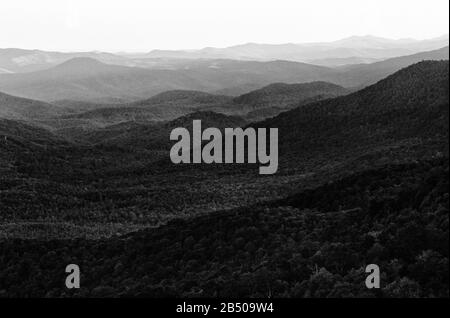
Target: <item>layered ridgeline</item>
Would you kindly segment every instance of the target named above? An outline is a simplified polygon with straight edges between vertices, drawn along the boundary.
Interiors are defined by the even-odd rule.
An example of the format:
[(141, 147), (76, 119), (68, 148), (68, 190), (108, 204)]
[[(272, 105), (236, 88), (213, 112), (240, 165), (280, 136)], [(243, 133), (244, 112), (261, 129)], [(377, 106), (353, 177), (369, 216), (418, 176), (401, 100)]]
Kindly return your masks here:
[(313, 82), (311, 83), (295, 84), (275, 83), (254, 91), (242, 95), (233, 99), (233, 109), (238, 109), (240, 113), (247, 112), (244, 116), (251, 121), (261, 120), (268, 117), (272, 117), (291, 108), (321, 100), (335, 97), (347, 94), (349, 91), (342, 87), (331, 83), (323, 82)]
[[(53, 171), (52, 174), (57, 173), (60, 167), (55, 161), (64, 162), (64, 157), (59, 157), (60, 153), (72, 148), (74, 146), (62, 138), (53, 134), (47, 130), (39, 127), (29, 125), (22, 122), (0, 118), (0, 189), (8, 191), (15, 186), (23, 181), (26, 184), (39, 183), (39, 180), (33, 180), (27, 176), (20, 176), (20, 165), (21, 157), (29, 161), (30, 165), (34, 166), (34, 169), (45, 171)], [(41, 156), (48, 158), (54, 157), (55, 168), (51, 168), (49, 162), (40, 163), (38, 159)], [(2, 202), (3, 206), (11, 204), (6, 197), (1, 197), (7, 201)]]
[(401, 69), (416, 63), (426, 60), (449, 60), (449, 45), (440, 49), (431, 51), (423, 52), (407, 56), (403, 56), (389, 59), (382, 61), (369, 64), (349, 65), (339, 68), (339, 70), (344, 72), (347, 75), (342, 79), (341, 85), (348, 86), (364, 86), (376, 83), (379, 80)]
[(51, 104), (39, 101), (13, 96), (6, 94), (0, 92), (0, 118), (3, 118), (19, 120), (38, 120), (48, 118), (52, 118), (63, 115), (63, 114), (67, 114), (70, 110)]
[(71, 115), (63, 116), (59, 119), (75, 119), (91, 121), (92, 123), (104, 126), (130, 121), (136, 121), (140, 122), (151, 121), (161, 121), (172, 120), (178, 117), (197, 111), (212, 109), (220, 109), (226, 112), (227, 106), (232, 99), (227, 96), (215, 95), (198, 91), (175, 90), (158, 94), (148, 99), (142, 100), (136, 102), (111, 105), (104, 107), (107, 105), (97, 105), (96, 109)]
[(392, 40), (368, 35), (369, 36), (354, 36), (336, 41), (327, 43), (317, 43), (297, 44), (293, 43), (285, 44), (266, 44), (250, 43), (224, 48), (206, 48), (198, 50), (180, 51), (156, 50), (140, 57), (155, 58), (207, 59), (227, 58), (232, 59), (259, 60), (286, 60), (311, 63), (312, 64), (338, 65), (344, 63), (354, 64), (355, 62), (362, 61), (366, 62), (378, 59), (384, 59), (426, 51), (438, 49), (449, 44), (448, 34), (438, 38), (420, 41), (411, 39)]
[(126, 63), (127, 59), (121, 56), (104, 52), (77, 52), (67, 53), (47, 51), (37, 50), (31, 50), (12, 48), (8, 48), (6, 49), (0, 49), (0, 73), (21, 73), (38, 71), (50, 68), (74, 58), (78, 58), (82, 57), (87, 58), (93, 58), (105, 63), (118, 64)]
[(142, 124), (163, 121), (169, 121), (196, 112), (214, 112), (234, 116), (239, 116), (248, 121), (254, 121), (276, 115), (285, 110), (316, 100), (338, 96), (348, 93), (346, 89), (333, 84), (322, 82), (314, 82), (302, 84), (273, 84), (256, 91), (235, 98), (222, 95), (218, 95), (197, 91), (177, 90), (164, 92), (156, 95), (151, 98), (128, 103), (119, 102), (104, 104), (65, 100), (49, 103), (18, 97), (0, 93), (0, 118), (20, 120), (25, 120), (46, 128), (66, 137), (79, 140), (80, 135), (110, 126), (123, 127), (138, 123)]
[(287, 60), (327, 66), (337, 66), (345, 64), (366, 63), (383, 59), (437, 49), (448, 45), (449, 40), (447, 35), (437, 38), (425, 40), (416, 40), (410, 39), (394, 40), (371, 36), (355, 36), (337, 41), (326, 43), (292, 44), (283, 44), (275, 45), (250, 43), (224, 48), (205, 48), (200, 50), (178, 51), (155, 50), (147, 53), (118, 53), (114, 54), (96, 51), (92, 52), (60, 52), (20, 49), (14, 48), (0, 49), (0, 73), (22, 73), (48, 69), (56, 65), (78, 57), (94, 58), (104, 63), (128, 66), (137, 66), (155, 69), (183, 69), (201, 61), (223, 59), (246, 60)]
[[(198, 112), (167, 122), (118, 124), (119, 135), (100, 138), (98, 146), (82, 146), (68, 142), (43, 129), (10, 120), (0, 119), (0, 249), (6, 257), (0, 258), (0, 297), (131, 297), (235, 297), (448, 297), (449, 258), (448, 167), (448, 62), (422, 62), (402, 70), (374, 85), (349, 95), (305, 105), (254, 125), (280, 128), (280, 172), (273, 176), (261, 178), (251, 168), (231, 166), (175, 166), (167, 161), (166, 139), (161, 139), (160, 151), (144, 148), (177, 126), (189, 127), (193, 119), (201, 119), (206, 126), (226, 127), (243, 125), (242, 119), (210, 112)], [(79, 264), (82, 275), (82, 289), (69, 290), (63, 285), (67, 263)], [(366, 278), (365, 266), (372, 263), (383, 269), (382, 289), (369, 290), (363, 285)], [(122, 125), (130, 131), (123, 135)]]
[[(399, 164), (448, 156), (448, 62), (423, 62), (402, 70), (380, 82), (356, 93), (305, 105), (253, 126), (279, 128), (279, 169), (276, 175), (261, 178), (258, 174), (256, 165), (175, 165), (170, 161), (168, 151), (172, 144), (169, 139), (169, 132), (174, 127), (183, 126), (190, 127), (193, 119), (202, 119), (204, 126), (219, 127), (245, 125), (241, 118), (203, 111), (166, 122), (126, 122), (98, 130), (81, 132), (83, 143), (73, 142), (53, 143), (62, 139), (44, 130), (25, 125), (12, 121), (7, 122), (0, 134), (2, 160), (10, 173), (1, 175), (4, 187), (0, 194), (0, 205), (3, 224), (0, 232), (2, 236), (22, 237), (26, 232), (28, 237), (74, 237), (87, 236), (93, 238), (109, 236), (164, 223), (172, 218), (185, 217), (252, 204), (297, 193), (306, 187), (319, 186), (332, 180), (343, 178), (352, 173), (391, 164)], [(20, 137), (20, 131), (30, 131), (32, 135), (36, 129), (47, 134), (37, 143), (32, 139)]]
[[(0, 240), (0, 248), (6, 257), (0, 258), (0, 297), (261, 297), (448, 297), (449, 260), (448, 158), (405, 165), (393, 165), (380, 169), (374, 169), (329, 183), (324, 186), (299, 193), (285, 200), (192, 218), (172, 221), (160, 227), (105, 240)], [(66, 277), (64, 270), (68, 262), (80, 265), (82, 289), (66, 289), (63, 283)], [(367, 289), (365, 285), (367, 264), (376, 264), (382, 268), (381, 289)]]
[(96, 101), (113, 98), (131, 99), (135, 100), (151, 96), (164, 90), (181, 88), (178, 82), (188, 85), (189, 81), (195, 85), (195, 80), (189, 78), (182, 73), (175, 73), (167, 71), (152, 71), (144, 69), (105, 64), (91, 58), (75, 58), (49, 69), (30, 73), (5, 74), (0, 76), (0, 89), (6, 92), (21, 96), (48, 101), (72, 99), (86, 101)]
[(254, 125), (256, 126), (279, 127), (281, 160), (291, 158), (296, 161), (299, 157), (310, 157), (314, 154), (325, 155), (324, 160), (332, 160), (330, 154), (342, 155), (365, 149), (372, 152), (379, 151), (379, 156), (389, 156), (391, 152), (398, 152), (399, 156), (408, 156), (410, 151), (427, 153), (430, 146), (448, 155), (448, 123), (449, 101), (448, 75), (449, 67), (448, 61), (435, 62), (427, 61), (413, 65), (394, 74), (374, 85), (346, 96), (314, 103), (283, 113), (276, 117)]
[(135, 136), (145, 126), (151, 127), (160, 122), (156, 127), (163, 127), (167, 123), (179, 117), (186, 116), (193, 113), (204, 112), (214, 113), (219, 117), (227, 114), (231, 118), (238, 116), (242, 126), (247, 121), (254, 121), (276, 115), (288, 109), (316, 100), (339, 96), (348, 93), (346, 89), (333, 84), (322, 82), (315, 82), (302, 84), (273, 84), (256, 91), (234, 98), (228, 96), (216, 95), (198, 91), (175, 90), (158, 94), (151, 98), (130, 103), (103, 104), (63, 101), (52, 104), (39, 101), (22, 98), (0, 93), (0, 118), (24, 120), (52, 131), (56, 134), (74, 140), (91, 142), (95, 141), (100, 142), (99, 136), (105, 136), (105, 141), (111, 133), (115, 135), (135, 129)]
[(135, 123), (142, 124), (149, 124), (160, 121), (170, 121), (182, 116), (197, 112), (213, 112), (233, 116), (239, 116), (248, 121), (254, 121), (277, 115), (281, 112), (314, 101), (338, 96), (348, 93), (346, 89), (333, 84), (322, 82), (315, 82), (302, 84), (273, 84), (256, 91), (235, 98), (222, 95), (216, 95), (198, 91), (177, 90), (164, 92), (147, 99), (129, 103), (121, 103), (105, 104), (62, 101), (53, 104), (16, 97), (0, 93), (0, 117), (11, 119), (26, 120), (51, 130), (68, 138), (80, 140), (81, 135), (111, 126), (117, 126), (112, 128), (131, 126)]
[(90, 102), (133, 101), (145, 99), (167, 90), (193, 90), (237, 96), (273, 83), (303, 83), (317, 81), (324, 81), (347, 87), (360, 87), (372, 84), (406, 66), (427, 59), (448, 59), (448, 47), (435, 51), (425, 52), (409, 56), (398, 57), (392, 60), (386, 60), (378, 63), (357, 65), (340, 68), (332, 68), (297, 62), (278, 60), (272, 61), (212, 60), (195, 60), (188, 62), (185, 67), (174, 69), (150, 69), (106, 64), (89, 57), (75, 58), (48, 69), (29, 73), (0, 74), (0, 91), (13, 95), (50, 102), (58, 100), (70, 100)]
[(172, 130), (179, 127), (183, 127), (192, 130), (192, 124), (193, 120), (201, 120), (203, 127), (213, 127), (221, 129), (228, 128), (241, 127), (245, 126), (246, 122), (243, 118), (236, 116), (229, 116), (209, 111), (197, 111), (170, 121), (158, 122), (128, 122), (120, 124), (112, 125), (102, 129), (87, 131), (77, 135), (78, 140), (99, 146), (126, 149), (134, 152), (145, 149), (150, 150), (169, 150), (170, 146), (169, 137)]
[(173, 70), (152, 70), (141, 68), (105, 64), (90, 58), (75, 58), (53, 68), (37, 72), (14, 74), (0, 74), (0, 90), (7, 93), (24, 97), (48, 101), (63, 100), (69, 99), (87, 101), (116, 98), (134, 101), (150, 97), (159, 93), (170, 90), (195, 90), (211, 92), (229, 87), (251, 83), (260, 87), (275, 82), (309, 82), (325, 78), (336, 72), (332, 69), (301, 63), (283, 61), (263, 62), (257, 62), (222, 60), (195, 65), (187, 69)]
[(319, 82), (300, 84), (273, 84), (263, 88), (235, 98), (221, 95), (216, 95), (195, 91), (170, 91), (159, 94), (149, 99), (131, 103), (113, 105), (113, 107), (102, 107), (86, 112), (61, 116), (52, 125), (60, 125), (66, 122), (70, 123), (74, 120), (80, 120), (98, 127), (113, 125), (129, 121), (139, 122), (152, 121), (166, 121), (198, 111), (211, 111), (227, 115), (240, 116), (250, 121), (261, 119), (276, 115), (285, 110), (310, 102), (343, 95), (349, 92), (342, 87), (329, 83)]

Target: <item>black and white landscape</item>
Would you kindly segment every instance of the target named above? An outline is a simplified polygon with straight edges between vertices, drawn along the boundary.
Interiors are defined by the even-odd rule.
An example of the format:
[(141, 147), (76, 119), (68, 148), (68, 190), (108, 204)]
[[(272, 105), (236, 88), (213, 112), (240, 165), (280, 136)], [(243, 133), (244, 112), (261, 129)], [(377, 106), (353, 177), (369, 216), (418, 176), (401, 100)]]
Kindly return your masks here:
[[(394, 40), (373, 36), (351, 36), (342, 40), (301, 44), (245, 44), (228, 47), (191, 50), (151, 50), (142, 53), (60, 52), (38, 49), (0, 48), (0, 297), (240, 297), (244, 298), (363, 297), (449, 297), (449, 39), (446, 35), (424, 40)], [(191, 129), (193, 120), (200, 120), (203, 127), (232, 128), (279, 128), (279, 163), (276, 175), (258, 175), (258, 164), (173, 164), (169, 158), (171, 130), (179, 126)], [(77, 264), (82, 272), (81, 288), (69, 289), (65, 286), (67, 264)], [(377, 264), (381, 271), (381, 288), (369, 289), (365, 286), (367, 264)]]

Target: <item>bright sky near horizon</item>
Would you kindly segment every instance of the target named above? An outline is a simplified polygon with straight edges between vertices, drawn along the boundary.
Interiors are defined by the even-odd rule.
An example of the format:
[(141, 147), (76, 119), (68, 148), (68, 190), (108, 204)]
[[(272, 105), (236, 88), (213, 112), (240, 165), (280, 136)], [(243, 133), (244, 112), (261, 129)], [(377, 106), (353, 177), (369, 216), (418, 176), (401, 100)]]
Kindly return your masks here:
[(148, 51), (154, 49), (183, 49), (209, 47), (223, 47), (250, 42), (265, 43), (297, 43), (331, 41), (354, 35), (372, 35), (396, 39), (401, 38), (427, 39), (440, 36), (449, 32), (449, 0), (223, 0), (0, 0), (0, 48), (15, 47), (19, 48), (67, 51), (99, 50), (106, 51)]

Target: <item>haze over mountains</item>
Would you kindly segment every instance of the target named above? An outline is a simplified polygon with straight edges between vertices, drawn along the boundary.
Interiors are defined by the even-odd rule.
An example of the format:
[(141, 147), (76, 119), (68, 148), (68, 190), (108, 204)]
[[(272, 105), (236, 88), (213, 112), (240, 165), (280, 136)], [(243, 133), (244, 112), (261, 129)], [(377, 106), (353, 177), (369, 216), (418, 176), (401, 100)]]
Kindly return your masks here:
[[(366, 59), (370, 61), (374, 59), (385, 59), (403, 55), (407, 55), (423, 51), (427, 51), (437, 49), (448, 45), (449, 40), (448, 35), (433, 39), (420, 41), (412, 39), (408, 39), (392, 40), (368, 35), (369, 36), (354, 36), (329, 43), (285, 44), (276, 45), (249, 43), (221, 49), (217, 48), (206, 48), (199, 50), (173, 51), (155, 50), (145, 55), (145, 57), (154, 58), (189, 58), (196, 59), (200, 58), (207, 59), (233, 59), (256, 60), (286, 60), (316, 64), (321, 64), (320, 61), (330, 59), (346, 59), (352, 63), (362, 59)], [(333, 64), (328, 61), (328, 65)]]
[(0, 118), (5, 118), (19, 120), (35, 120), (47, 118), (51, 118), (57, 116), (65, 114), (67, 111), (64, 109), (55, 105), (47, 103), (29, 99), (13, 96), (6, 94), (0, 92)]
[[(0, 118), (25, 121), (33, 125), (46, 128), (54, 134), (72, 141), (113, 146), (118, 140), (122, 146), (144, 144), (147, 135), (164, 136), (171, 121), (186, 122), (191, 114), (197, 114), (215, 123), (224, 122), (247, 124), (267, 119), (282, 120), (281, 129), (286, 129), (286, 137), (297, 131), (299, 123), (304, 127), (329, 129), (329, 118), (319, 116), (316, 109), (329, 105), (321, 110), (332, 113), (340, 108), (342, 103), (353, 105), (364, 101), (368, 108), (378, 109), (370, 96), (377, 96), (388, 105), (393, 105), (381, 88), (372, 85), (388, 77), (402, 69), (424, 60), (449, 60), (448, 36), (425, 41), (405, 40), (390, 40), (368, 36), (350, 38), (330, 43), (273, 45), (249, 44), (222, 49), (209, 48), (195, 51), (154, 51), (143, 54), (115, 54), (99, 52), (68, 53), (5, 49), (0, 50)], [(395, 100), (410, 103), (392, 89), (388, 91)], [(415, 94), (398, 83), (394, 86), (409, 96)], [(414, 81), (411, 85), (425, 97), (426, 93)], [(308, 139), (322, 138), (320, 132), (315, 130)], [(356, 116), (347, 120), (352, 122), (361, 116), (359, 108)], [(349, 129), (356, 135), (353, 129), (364, 127), (365, 122)], [(332, 122), (332, 127), (342, 127), (340, 122)], [(333, 136), (339, 138), (341, 131), (334, 131)], [(411, 74), (423, 69), (417, 66)], [(370, 85), (371, 91), (360, 90)], [(9, 121), (4, 127), (10, 127), (13, 122)], [(445, 91), (436, 93), (445, 97)], [(159, 144), (164, 138), (156, 138)], [(405, 74), (403, 80), (410, 81)], [(138, 143), (131, 142), (134, 137)]]
[(107, 126), (114, 126), (114, 133), (127, 130), (134, 126), (149, 123), (153, 126), (155, 121), (168, 121), (194, 113), (214, 113), (218, 116), (222, 114), (230, 116), (239, 116), (240, 122), (254, 121), (274, 116), (282, 112), (311, 102), (348, 94), (348, 90), (333, 84), (322, 82), (314, 82), (303, 84), (273, 84), (256, 91), (234, 98), (226, 96), (216, 95), (195, 91), (170, 91), (159, 94), (149, 99), (136, 102), (99, 107), (85, 112), (71, 113), (61, 116), (50, 116), (45, 120), (41, 120), (37, 123), (50, 127), (67, 136), (78, 138), (90, 131), (100, 128), (105, 128), (105, 132), (111, 129)]
[(47, 69), (77, 57), (90, 57), (105, 63), (118, 65), (162, 69), (178, 69), (188, 67), (192, 60), (199, 59), (210, 59), (257, 60), (261, 61), (282, 60), (301, 62), (332, 67), (358, 63), (368, 63), (399, 56), (412, 54), (424, 51), (429, 51), (448, 46), (449, 39), (448, 34), (437, 38), (426, 40), (403, 39), (394, 40), (371, 36), (354, 36), (329, 43), (281, 44), (277, 45), (249, 43), (225, 48), (206, 48), (198, 50), (180, 50), (176, 51), (156, 50), (146, 53), (129, 53), (79, 52), (67, 53), (36, 50), (27, 50), (15, 48), (8, 48), (0, 49), (0, 73), (14, 73), (27, 72)]
[[(106, 64), (89, 57), (78, 57), (41, 71), (0, 75), (0, 117), (18, 120), (31, 120), (50, 129), (55, 129), (66, 136), (80, 136), (91, 130), (128, 122), (168, 121), (197, 111), (209, 111), (230, 115), (241, 116), (243, 120), (252, 122), (275, 116), (284, 111), (310, 103), (347, 94), (357, 89), (373, 84), (400, 69), (423, 60), (449, 60), (449, 47), (388, 59), (380, 62), (350, 65), (332, 68), (290, 61), (272, 61), (268, 62), (235, 60), (192, 60), (188, 67), (181, 69), (151, 69), (110, 64)], [(98, 53), (97, 57), (104, 56)]]
[[(126, 80), (151, 84), (153, 70), (110, 65), (84, 58), (69, 61), (52, 69), (31, 73), (4, 75), (27, 80), (28, 87), (17, 80), (15, 89), (37, 93), (40, 83), (46, 96), (83, 96), (81, 91), (98, 101), (98, 89), (114, 104), (66, 100), (54, 104), (0, 94), (0, 247), (5, 257), (0, 257), (0, 296), (43, 297), (175, 297), (325, 297), (403, 297), (407, 296), (448, 297), (448, 195), (449, 61), (425, 61), (409, 65), (358, 91), (327, 82), (291, 83), (273, 83), (237, 97), (220, 95), (199, 91), (173, 90), (136, 101), (124, 102), (118, 96), (127, 97)], [(279, 129), (279, 171), (275, 175), (260, 177), (254, 164), (214, 164), (174, 165), (169, 158), (170, 141), (168, 135), (174, 127), (190, 127), (193, 119), (200, 119), (207, 127), (275, 127)], [(343, 71), (293, 62), (247, 62), (225, 61), (233, 79), (244, 78), (247, 87), (262, 74), (276, 80), (286, 72), (295, 79), (298, 71), (331, 71), (342, 82)], [(389, 61), (385, 69), (380, 64), (371, 75), (358, 80), (363, 85), (392, 70), (426, 56), (439, 59), (448, 49)], [(62, 282), (67, 259), (86, 268), (83, 288), (69, 293)], [(385, 288), (376, 291), (365, 289), (366, 262), (380, 264), (387, 275), (384, 279)], [(205, 77), (217, 80), (215, 68)], [(144, 94), (146, 87), (140, 86), (134, 93)], [(237, 65), (245, 65), (245, 72), (240, 73)], [(50, 91), (53, 84), (59, 94)], [(357, 80), (346, 76), (348, 83)]]
[[(5, 34), (0, 45), (0, 303), (2, 298), (156, 298), (146, 300), (147, 310), (208, 314), (215, 311), (240, 312), (282, 312), (299, 298), (449, 298), (450, 219), (449, 190), (449, 1), (445, 0), (327, 0), (309, 1), (287, 0), (242, 1), (178, 0), (79, 0), (53, 1), (1, 0), (0, 34)], [(234, 299), (220, 310), (206, 304), (226, 302)]]
[[(68, 226), (81, 226), (75, 231), (63, 231), (64, 235), (107, 235), (113, 231), (128, 231), (182, 215), (211, 212), (238, 206), (248, 206), (261, 200), (273, 199), (296, 193), (305, 187), (325, 183), (332, 178), (381, 165), (414, 162), (448, 156), (448, 89), (449, 61), (427, 61), (410, 66), (363, 90), (347, 95), (303, 105), (261, 122), (250, 124), (256, 127), (277, 127), (280, 131), (280, 172), (273, 176), (261, 179), (248, 165), (190, 165), (173, 166), (168, 157), (169, 139), (167, 135), (171, 127), (186, 126), (196, 117), (219, 127), (245, 125), (241, 118), (205, 111), (195, 111), (172, 121), (162, 122), (127, 122), (96, 129), (77, 135), (38, 128), (31, 120), (26, 123), (4, 119), (0, 120), (0, 156), (4, 191), (0, 191), (0, 203), (3, 213), (0, 217), (8, 219), (14, 216), (14, 224), (3, 232), (21, 234), (21, 223), (48, 220), (59, 223), (52, 229), (59, 234), (61, 221)], [(197, 100), (211, 96), (176, 91), (154, 99), (160, 101), (194, 95)], [(271, 87), (252, 94), (259, 98), (275, 88)], [(43, 204), (55, 204), (55, 209), (42, 209)], [(291, 86), (281, 87), (289, 92)], [(315, 205), (322, 201), (310, 201)]]
[(349, 65), (338, 68), (340, 70), (346, 73), (348, 77), (340, 84), (346, 86), (346, 84), (351, 86), (359, 82), (364, 86), (375, 83), (377, 81), (387, 76), (400, 69), (421, 61), (428, 60), (449, 60), (449, 45), (440, 49), (436, 50), (418, 53), (411, 55), (398, 57), (389, 59), (379, 62), (368, 64), (363, 64)]
[(267, 127), (280, 127), (280, 132), (284, 137), (281, 143), (281, 152), (298, 153), (310, 153), (316, 151), (316, 147), (332, 152), (332, 150), (353, 147), (359, 147), (372, 142), (374, 146), (380, 142), (386, 146), (391, 142), (398, 144), (402, 143), (406, 144), (408, 139), (414, 139), (420, 135), (423, 140), (409, 140), (415, 142), (423, 142), (427, 138), (448, 139), (449, 93), (448, 83), (449, 79), (449, 61), (424, 61), (401, 70), (374, 85), (348, 95), (314, 103), (286, 112), (256, 125)]
[(59, 100), (70, 100), (99, 103), (113, 100), (128, 101), (138, 101), (169, 90), (193, 90), (237, 96), (273, 83), (285, 83), (290, 84), (323, 81), (347, 87), (361, 87), (369, 85), (398, 70), (413, 63), (428, 59), (439, 60), (449, 58), (448, 46), (437, 50), (399, 57), (371, 64), (360, 64), (336, 68), (332, 68), (297, 62), (277, 60), (268, 62), (235, 60), (195, 60), (187, 67), (180, 69), (150, 69), (107, 64), (88, 57), (72, 59), (49, 69), (33, 72), (9, 74), (0, 74), (0, 91), (12, 95), (51, 102)]
[(16, 73), (29, 72), (47, 69), (77, 57), (86, 57), (93, 58), (106, 63), (117, 64), (121, 64), (126, 59), (120, 56), (109, 53), (101, 52), (85, 52), (67, 53), (47, 51), (37, 50), (28, 50), (16, 48), (0, 48), (0, 73)]

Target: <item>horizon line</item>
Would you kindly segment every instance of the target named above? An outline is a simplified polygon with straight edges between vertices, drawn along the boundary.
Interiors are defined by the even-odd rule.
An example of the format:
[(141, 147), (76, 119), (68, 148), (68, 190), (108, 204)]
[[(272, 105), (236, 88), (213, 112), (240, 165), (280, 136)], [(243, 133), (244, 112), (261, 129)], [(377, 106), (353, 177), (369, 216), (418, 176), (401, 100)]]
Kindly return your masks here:
[(379, 36), (371, 34), (361, 35), (351, 35), (337, 39), (328, 41), (306, 42), (281, 42), (277, 43), (261, 42), (254, 42), (252, 41), (225, 46), (205, 46), (198, 48), (180, 48), (176, 49), (154, 48), (145, 50), (123, 49), (118, 50), (86, 49), (60, 49), (30, 48), (20, 46), (0, 48), (2, 50), (14, 49), (32, 51), (41, 51), (63, 53), (93, 53), (97, 52), (99, 53), (122, 54), (136, 54), (149, 53), (155, 51), (178, 51), (191, 52), (200, 51), (206, 49), (224, 49), (247, 45), (269, 45), (273, 46), (288, 45), (314, 45), (329, 44), (353, 38), (375, 38), (392, 41), (418, 41), (416, 42), (435, 40), (442, 38), (449, 37), (449, 32), (437, 36), (419, 39), (411, 37), (393, 38)]

